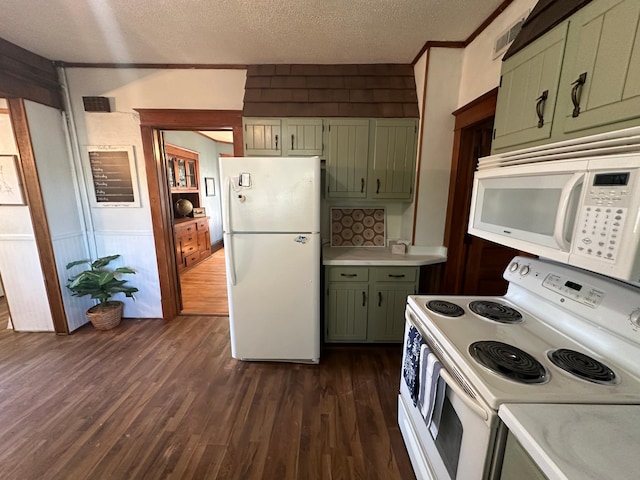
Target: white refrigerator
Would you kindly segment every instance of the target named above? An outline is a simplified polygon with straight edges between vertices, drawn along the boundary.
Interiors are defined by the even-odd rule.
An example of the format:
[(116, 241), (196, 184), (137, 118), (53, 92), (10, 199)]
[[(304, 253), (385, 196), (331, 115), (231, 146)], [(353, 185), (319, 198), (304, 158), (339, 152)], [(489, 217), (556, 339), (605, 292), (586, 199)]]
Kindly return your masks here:
[(232, 355), (235, 359), (310, 363), (318, 363), (320, 354), (320, 157), (220, 157), (220, 169), (222, 210)]

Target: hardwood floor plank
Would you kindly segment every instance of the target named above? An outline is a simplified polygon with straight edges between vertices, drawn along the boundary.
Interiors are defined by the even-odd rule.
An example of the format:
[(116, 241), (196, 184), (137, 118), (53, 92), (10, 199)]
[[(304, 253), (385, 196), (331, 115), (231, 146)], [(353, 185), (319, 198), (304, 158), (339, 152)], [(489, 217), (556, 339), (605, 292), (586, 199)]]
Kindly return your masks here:
[(0, 478), (25, 480), (38, 479), (233, 479), (381, 479), (390, 480), (415, 478), (397, 426), (396, 403), (402, 350), (400, 346), (330, 347), (323, 349), (320, 365), (239, 362), (230, 357), (228, 317), (183, 316), (171, 322), (126, 319), (116, 330), (100, 332), (88, 325), (69, 336), (1, 331), (0, 341)]
[(186, 271), (181, 273), (179, 277), (180, 281), (182, 304), (181, 314), (210, 315), (229, 315), (224, 253), (224, 249), (218, 249), (207, 259)]

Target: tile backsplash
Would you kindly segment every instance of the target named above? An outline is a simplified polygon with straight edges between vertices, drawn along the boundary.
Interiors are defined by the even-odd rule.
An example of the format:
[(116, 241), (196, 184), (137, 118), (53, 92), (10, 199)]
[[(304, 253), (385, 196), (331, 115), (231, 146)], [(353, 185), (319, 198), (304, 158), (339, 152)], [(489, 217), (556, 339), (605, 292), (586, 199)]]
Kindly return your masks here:
[(386, 243), (386, 228), (385, 223), (386, 217), (384, 208), (331, 208), (331, 246), (336, 247), (385, 247)]

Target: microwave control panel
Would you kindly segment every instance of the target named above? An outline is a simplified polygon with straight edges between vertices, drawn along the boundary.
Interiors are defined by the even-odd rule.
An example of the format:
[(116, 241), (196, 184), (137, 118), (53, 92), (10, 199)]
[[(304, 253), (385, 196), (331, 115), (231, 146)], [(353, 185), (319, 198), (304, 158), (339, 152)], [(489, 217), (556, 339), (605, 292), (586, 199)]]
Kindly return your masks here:
[(617, 256), (628, 211), (630, 194), (632, 190), (632, 173), (628, 172), (615, 172), (595, 173), (591, 175), (592, 181), (586, 188), (583, 207), (578, 213), (578, 220), (573, 252), (579, 254), (613, 262)]

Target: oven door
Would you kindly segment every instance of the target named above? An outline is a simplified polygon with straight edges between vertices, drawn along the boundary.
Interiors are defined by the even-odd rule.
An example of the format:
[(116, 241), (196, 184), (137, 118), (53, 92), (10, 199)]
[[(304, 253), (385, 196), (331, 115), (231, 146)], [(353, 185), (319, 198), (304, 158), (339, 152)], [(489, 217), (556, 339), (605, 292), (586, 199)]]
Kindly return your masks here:
[[(443, 364), (438, 377), (433, 379), (438, 385), (432, 398), (433, 410), (428, 422), (421, 411), (429, 410), (414, 404), (409, 388), (405, 380), (401, 378), (399, 402), (399, 423), (417, 478), (422, 479), (445, 480), (461, 479), (468, 480), (479, 480), (487, 478), (493, 451), (497, 426), (497, 414), (479, 401), (471, 391), (467, 392), (449, 372)], [(415, 314), (407, 305), (405, 336), (406, 341), (410, 325), (416, 326), (424, 339), (430, 341), (420, 325), (415, 320)]]

